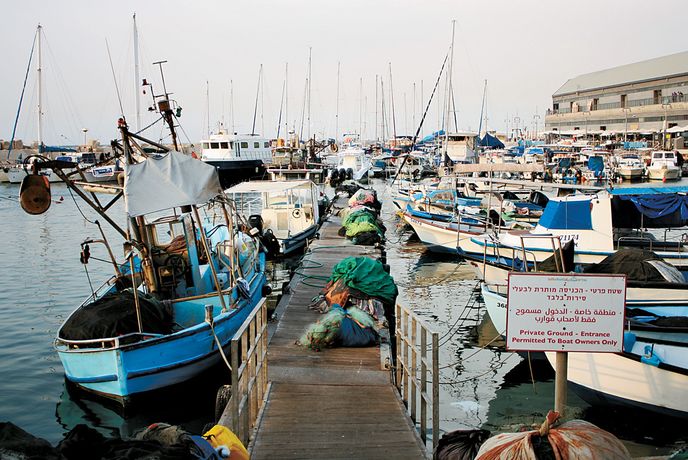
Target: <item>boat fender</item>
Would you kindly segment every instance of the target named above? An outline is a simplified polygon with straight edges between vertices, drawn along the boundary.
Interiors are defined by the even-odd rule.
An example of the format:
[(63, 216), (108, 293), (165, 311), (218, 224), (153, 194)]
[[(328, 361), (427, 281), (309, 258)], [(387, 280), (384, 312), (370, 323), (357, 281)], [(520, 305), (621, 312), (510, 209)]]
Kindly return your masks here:
[(270, 285), (266, 284), (262, 286), (262, 296), (265, 297), (269, 296), (272, 292), (272, 288)]
[(650, 365), (657, 367), (663, 362), (654, 352), (654, 344), (652, 345), (646, 345), (644, 349), (644, 354), (641, 358), (641, 362)]
[(625, 333), (624, 331), (623, 346), (623, 351), (626, 352), (630, 353), (636, 341), (636, 335), (630, 331), (626, 331)]

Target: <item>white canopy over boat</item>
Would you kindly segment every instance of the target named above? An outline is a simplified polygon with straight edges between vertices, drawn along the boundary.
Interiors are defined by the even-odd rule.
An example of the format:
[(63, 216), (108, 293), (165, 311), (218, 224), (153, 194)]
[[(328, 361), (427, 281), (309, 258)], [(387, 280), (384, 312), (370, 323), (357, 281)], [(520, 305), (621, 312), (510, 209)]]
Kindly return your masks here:
[(130, 217), (134, 217), (175, 207), (205, 203), (222, 192), (215, 167), (176, 151), (171, 151), (160, 158), (148, 157), (144, 162), (128, 165), (125, 169), (125, 176), (124, 195), (127, 213)]
[(293, 180), (291, 181), (249, 181), (240, 183), (225, 190), (226, 193), (254, 193), (273, 192), (277, 193), (306, 186), (313, 182), (309, 180)]

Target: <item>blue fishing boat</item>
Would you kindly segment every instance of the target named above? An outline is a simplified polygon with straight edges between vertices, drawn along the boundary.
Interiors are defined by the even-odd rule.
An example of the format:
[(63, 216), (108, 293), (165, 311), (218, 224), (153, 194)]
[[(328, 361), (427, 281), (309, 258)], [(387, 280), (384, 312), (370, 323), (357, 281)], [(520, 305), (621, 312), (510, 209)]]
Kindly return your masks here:
[[(133, 396), (188, 381), (221, 361), (233, 335), (264, 296), (264, 255), (255, 241), (235, 227), (226, 209), (217, 174), (213, 167), (171, 150), (161, 158), (151, 158), (127, 166), (124, 193), (131, 232), (139, 236), (131, 242), (128, 263), (116, 265), (116, 273), (68, 317), (58, 331), (55, 347), (62, 362), (67, 380), (88, 391), (127, 404)], [(212, 215), (223, 215), (222, 220), (212, 219)], [(199, 210), (198, 205), (215, 200)], [(172, 210), (169, 214), (161, 214), (161, 210)], [(200, 211), (206, 211), (207, 217), (201, 217)]]
[[(50, 186), (40, 175), (40, 169), (51, 168), (70, 189), (90, 206), (124, 238), (124, 262), (117, 261), (104, 232), (96, 220), (102, 239), (85, 241), (81, 246), (81, 263), (88, 264), (91, 245), (102, 244), (106, 247), (114, 274), (69, 315), (59, 329), (54, 344), (64, 368), (66, 379), (79, 388), (127, 406), (136, 397), (190, 380), (223, 360), (227, 363), (231, 339), (251, 313), (260, 307), (266, 293), (265, 256), (258, 241), (240, 230), (239, 217), (233, 214), (236, 207), (223, 193), (214, 167), (177, 151), (174, 116), (176, 103), (166, 93), (155, 97), (159, 112), (170, 128), (174, 148), (170, 149), (129, 131), (124, 117), (117, 122), (122, 140), (112, 142), (113, 155), (124, 164), (124, 186), (99, 184), (95, 190), (116, 195), (105, 205), (81, 188), (83, 184), (72, 180), (66, 171), (74, 166), (69, 162), (57, 161), (38, 155), (35, 170), (23, 180), (20, 195), (20, 204), (29, 214), (41, 214), (50, 207)], [(113, 203), (124, 197), (127, 226), (123, 227), (108, 213)], [(157, 150), (153, 155), (141, 148), (139, 142), (155, 146)]]

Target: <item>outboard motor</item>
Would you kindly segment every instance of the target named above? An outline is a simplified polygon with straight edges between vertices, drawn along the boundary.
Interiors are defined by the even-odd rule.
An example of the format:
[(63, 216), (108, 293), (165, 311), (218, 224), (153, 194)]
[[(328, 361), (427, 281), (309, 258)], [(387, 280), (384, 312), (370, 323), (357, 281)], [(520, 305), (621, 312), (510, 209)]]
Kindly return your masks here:
[(269, 255), (273, 257), (278, 256), (280, 251), (280, 243), (274, 235), (271, 229), (267, 229), (260, 239), (263, 244), (267, 250)]
[(248, 218), (248, 223), (251, 228), (255, 228), (258, 232), (258, 235), (263, 236), (263, 228), (264, 222), (261, 215), (257, 214), (253, 214), (255, 215), (250, 215)]

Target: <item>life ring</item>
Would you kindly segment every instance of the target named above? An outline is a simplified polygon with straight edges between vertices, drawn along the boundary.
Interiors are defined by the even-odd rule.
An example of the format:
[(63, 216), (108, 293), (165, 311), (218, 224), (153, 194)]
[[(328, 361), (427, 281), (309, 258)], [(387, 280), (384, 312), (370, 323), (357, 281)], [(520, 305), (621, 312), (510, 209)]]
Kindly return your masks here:
[(296, 219), (300, 218), (301, 212), (301, 210), (297, 208), (292, 210), (292, 216)]

